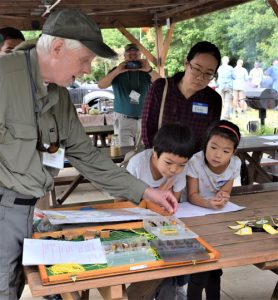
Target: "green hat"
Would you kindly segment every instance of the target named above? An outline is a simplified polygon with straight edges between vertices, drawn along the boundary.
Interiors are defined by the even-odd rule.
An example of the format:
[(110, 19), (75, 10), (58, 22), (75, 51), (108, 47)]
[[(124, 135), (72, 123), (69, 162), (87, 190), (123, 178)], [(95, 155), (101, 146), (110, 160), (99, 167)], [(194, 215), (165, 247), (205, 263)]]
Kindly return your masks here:
[(76, 40), (80, 41), (80, 42), (97, 55), (104, 58), (111, 58), (117, 56), (116, 52), (115, 52), (108, 46), (104, 43), (101, 32), (97, 24), (85, 14), (79, 10), (67, 8), (68, 9), (59, 10), (54, 12), (50, 14), (43, 26), (42, 31), (43, 34), (47, 34), (53, 36)]
[(129, 44), (128, 43), (125, 47), (125, 52), (130, 51), (130, 50), (139, 51), (139, 49), (137, 45), (133, 43)]

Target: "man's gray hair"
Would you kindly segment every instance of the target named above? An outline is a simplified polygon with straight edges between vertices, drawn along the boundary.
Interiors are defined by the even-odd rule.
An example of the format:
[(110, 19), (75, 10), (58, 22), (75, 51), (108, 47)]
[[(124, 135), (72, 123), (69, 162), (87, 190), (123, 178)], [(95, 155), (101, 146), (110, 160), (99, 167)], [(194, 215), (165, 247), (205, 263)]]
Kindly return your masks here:
[[(51, 44), (55, 39), (60, 38), (60, 37), (53, 36), (45, 34), (42, 34), (38, 40), (36, 45), (37, 49), (45, 52), (49, 52), (49, 51)], [(71, 39), (62, 38), (65, 42), (65, 44), (66, 48), (71, 49), (76, 49), (84, 47), (79, 41)]]

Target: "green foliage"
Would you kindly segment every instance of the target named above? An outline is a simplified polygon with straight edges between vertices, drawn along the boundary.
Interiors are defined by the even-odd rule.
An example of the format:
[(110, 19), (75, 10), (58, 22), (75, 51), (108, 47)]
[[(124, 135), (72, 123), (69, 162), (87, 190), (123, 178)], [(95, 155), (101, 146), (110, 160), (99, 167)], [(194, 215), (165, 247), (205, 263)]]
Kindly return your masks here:
[(247, 69), (251, 69), (255, 60), (261, 61), (264, 67), (268, 67), (271, 63), (273, 59), (277, 58), (278, 48), (278, 33), (277, 18), (272, 8), (267, 5), (266, 1), (260, 0), (256, 0), (235, 7), (184, 21), (177, 24), (174, 33), (166, 64), (166, 68), (168, 71), (168, 75), (173, 75), (174, 73), (183, 69), (184, 57), (188, 52), (192, 45), (202, 40), (207, 40), (217, 45), (220, 50), (222, 55), (228, 55), (231, 60), (231, 64), (235, 65), (237, 59), (242, 58)]

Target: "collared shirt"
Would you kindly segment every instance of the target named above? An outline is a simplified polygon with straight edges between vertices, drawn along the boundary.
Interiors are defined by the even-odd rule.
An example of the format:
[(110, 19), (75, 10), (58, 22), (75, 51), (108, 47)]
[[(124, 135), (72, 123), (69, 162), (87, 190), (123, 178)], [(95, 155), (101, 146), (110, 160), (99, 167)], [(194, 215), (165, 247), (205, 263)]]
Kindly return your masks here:
[[(162, 125), (173, 123), (179, 123), (187, 126), (191, 128), (195, 136), (196, 144), (196, 151), (200, 150), (203, 136), (208, 127), (212, 122), (220, 119), (222, 104), (221, 96), (215, 91), (209, 87), (207, 87), (197, 92), (187, 99), (181, 92), (178, 87), (178, 83), (185, 73), (181, 72), (174, 75), (174, 77), (168, 79), (168, 89), (164, 109), (162, 121)], [(151, 148), (153, 139), (158, 129), (158, 122), (163, 91), (165, 84), (165, 79), (158, 79), (153, 84), (146, 98), (143, 110), (142, 119), (142, 139), (146, 148)], [(199, 105), (207, 109), (207, 113), (195, 113), (193, 108)]]
[[(31, 86), (25, 55), (22, 50), (0, 58), (0, 89), (1, 93), (0, 110), (0, 186), (10, 189), (23, 194), (38, 197), (42, 196), (53, 187), (53, 175), (57, 174), (57, 170), (46, 167), (42, 164), (42, 154), (36, 149), (37, 137), (37, 130)], [(67, 89), (58, 86), (54, 84), (44, 85), (39, 70), (36, 51), (34, 47), (30, 52), (31, 66), (36, 89), (36, 104), (38, 111), (40, 128), (42, 132), (42, 142), (49, 144), (50, 140), (49, 132), (53, 123), (53, 113), (57, 120), (61, 147), (65, 148), (66, 157), (81, 174), (89, 180), (94, 182), (116, 197), (125, 198), (139, 202), (147, 185), (131, 176), (125, 169), (117, 167), (112, 161), (101, 155), (98, 149), (93, 146), (91, 140), (86, 134), (82, 125), (79, 120), (74, 106), (71, 102)]]
[[(114, 104), (114, 111), (131, 117), (137, 117), (135, 118), (141, 117), (142, 110), (144, 103), (145, 98), (151, 84), (151, 77), (148, 73), (140, 71), (128, 71), (123, 73), (122, 73), (115, 77), (112, 82), (112, 85), (115, 97)], [(131, 101), (130, 94), (133, 90), (141, 95), (137, 104)]]
[(233, 87), (233, 81), (235, 78), (233, 67), (229, 65), (221, 65), (217, 71), (218, 75), (217, 81), (218, 87), (220, 90), (225, 89), (232, 89)]

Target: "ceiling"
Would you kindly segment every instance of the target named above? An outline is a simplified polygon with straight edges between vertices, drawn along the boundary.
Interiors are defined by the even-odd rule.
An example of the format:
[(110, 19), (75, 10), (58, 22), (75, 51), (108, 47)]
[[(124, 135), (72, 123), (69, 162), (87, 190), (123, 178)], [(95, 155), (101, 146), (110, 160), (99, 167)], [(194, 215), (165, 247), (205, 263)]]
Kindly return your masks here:
[(0, 0), (0, 27), (11, 26), (15, 27), (21, 30), (40, 30), (49, 12), (54, 10), (68, 7), (80, 9), (96, 20), (101, 28), (114, 28), (120, 25), (127, 28), (136, 27), (151, 27), (157, 25), (159, 26), (166, 25), (167, 21), (176, 22), (188, 19), (215, 11), (247, 2), (252, 0), (13, 0)]

